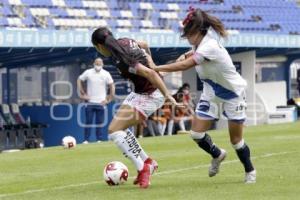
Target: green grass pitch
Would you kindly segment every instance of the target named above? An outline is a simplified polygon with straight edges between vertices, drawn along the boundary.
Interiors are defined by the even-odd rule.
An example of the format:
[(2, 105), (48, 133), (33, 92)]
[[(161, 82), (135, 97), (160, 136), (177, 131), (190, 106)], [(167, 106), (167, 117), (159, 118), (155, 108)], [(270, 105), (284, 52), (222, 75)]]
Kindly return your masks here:
[[(48, 148), (36, 150), (30, 150), (14, 153), (0, 154), (0, 199), (7, 200), (51, 200), (73, 200), (126, 199), (130, 200), (139, 199), (145, 200), (168, 199), (232, 200), (238, 199), (245, 200), (273, 200), (277, 199), (292, 200), (300, 199), (300, 122), (287, 124), (251, 127), (245, 128), (245, 140), (249, 144), (257, 172), (257, 183), (248, 185), (243, 183), (244, 175), (243, 168), (229, 142), (227, 130), (214, 131), (210, 133), (215, 143), (228, 151), (228, 156), (222, 165), (220, 173), (216, 177), (208, 178), (208, 166), (210, 162), (210, 157), (197, 147), (187, 134), (169, 137), (142, 138), (140, 142), (144, 148), (159, 164), (159, 171), (152, 177), (150, 189), (140, 189), (132, 184), (133, 177), (137, 174), (132, 165), (118, 150), (112, 142), (97, 144), (79, 145), (74, 149), (66, 150), (61, 147)], [(128, 166), (130, 179), (124, 185), (111, 187), (107, 186), (102, 177), (104, 164), (114, 160), (122, 161)]]

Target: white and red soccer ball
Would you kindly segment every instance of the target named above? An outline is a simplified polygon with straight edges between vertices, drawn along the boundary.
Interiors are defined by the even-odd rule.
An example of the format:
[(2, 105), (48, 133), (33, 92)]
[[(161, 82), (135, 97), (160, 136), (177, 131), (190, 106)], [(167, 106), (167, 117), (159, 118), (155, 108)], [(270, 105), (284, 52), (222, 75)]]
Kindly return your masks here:
[(76, 139), (74, 137), (70, 136), (65, 136), (62, 140), (62, 146), (66, 149), (70, 149), (76, 147)]
[(103, 172), (103, 176), (106, 183), (110, 186), (118, 185), (122, 184), (127, 181), (129, 175), (127, 166), (121, 162), (117, 161), (112, 161), (106, 165)]

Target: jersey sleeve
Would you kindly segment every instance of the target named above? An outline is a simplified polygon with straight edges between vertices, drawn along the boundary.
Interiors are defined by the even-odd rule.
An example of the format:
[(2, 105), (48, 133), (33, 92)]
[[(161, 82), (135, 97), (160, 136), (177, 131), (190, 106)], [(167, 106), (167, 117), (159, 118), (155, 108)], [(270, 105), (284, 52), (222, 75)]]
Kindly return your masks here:
[(110, 73), (108, 72), (107, 71), (107, 76), (106, 80), (107, 84), (112, 84), (114, 82), (112, 77)]
[(204, 44), (199, 46), (195, 51), (193, 55), (193, 57), (194, 61), (198, 64), (201, 64), (203, 61), (208, 60), (208, 61), (212, 60), (216, 60), (216, 59), (218, 55), (218, 49), (220, 48), (217, 43), (217, 42), (212, 40), (210, 41), (209, 41)]
[(79, 77), (80, 80), (82, 81), (86, 81), (88, 77), (88, 71), (87, 70), (83, 72)]

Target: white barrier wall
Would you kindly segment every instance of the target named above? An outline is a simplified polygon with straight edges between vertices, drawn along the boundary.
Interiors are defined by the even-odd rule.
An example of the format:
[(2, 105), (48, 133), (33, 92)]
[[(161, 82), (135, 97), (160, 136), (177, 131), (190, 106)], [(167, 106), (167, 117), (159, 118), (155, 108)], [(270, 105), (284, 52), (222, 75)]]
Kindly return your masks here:
[(283, 106), (287, 104), (286, 91), (287, 90), (285, 81), (279, 81), (275, 82), (271, 82), (257, 83), (256, 86), (256, 91), (259, 96), (264, 100), (267, 112), (275, 112), (276, 110), (276, 106)]
[(261, 109), (257, 109), (257, 119), (258, 124), (263, 124), (267, 123), (268, 124), (283, 123), (292, 122), (297, 120), (297, 112), (296, 107), (286, 106), (287, 102), (286, 92), (287, 88), (285, 81), (279, 81), (275, 82), (270, 82), (260, 83), (256, 84), (257, 105), (259, 105)]

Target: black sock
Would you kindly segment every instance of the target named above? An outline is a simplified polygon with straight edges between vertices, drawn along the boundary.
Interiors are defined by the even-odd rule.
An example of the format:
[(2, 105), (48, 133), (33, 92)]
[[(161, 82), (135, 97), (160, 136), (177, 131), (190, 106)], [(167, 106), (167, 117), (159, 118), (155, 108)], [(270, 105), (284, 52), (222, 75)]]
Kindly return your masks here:
[(207, 134), (205, 134), (204, 138), (200, 139), (194, 139), (194, 140), (198, 145), (201, 148), (208, 153), (214, 158), (216, 158), (220, 156), (221, 152), (221, 150), (215, 145), (213, 143), (210, 136)]
[(250, 172), (254, 170), (254, 168), (250, 159), (250, 151), (249, 147), (245, 144), (244, 145), (242, 148), (236, 150), (236, 152), (240, 160), (244, 166), (245, 170), (246, 173)]

